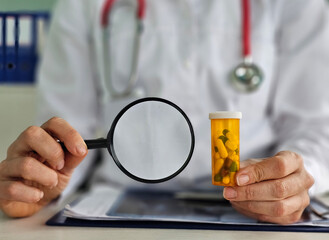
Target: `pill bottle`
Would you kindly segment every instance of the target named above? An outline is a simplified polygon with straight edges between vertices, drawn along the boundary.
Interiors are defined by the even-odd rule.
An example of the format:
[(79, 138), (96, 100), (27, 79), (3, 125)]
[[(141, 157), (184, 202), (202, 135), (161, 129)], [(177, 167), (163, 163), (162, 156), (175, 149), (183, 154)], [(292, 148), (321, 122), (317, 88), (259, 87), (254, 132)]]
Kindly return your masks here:
[(213, 185), (228, 186), (236, 186), (236, 181), (235, 177), (236, 173), (239, 169), (240, 165), (240, 120), (242, 117), (242, 112), (237, 112), (219, 111), (208, 114), (211, 121), (211, 145), (212, 167), (212, 181)]

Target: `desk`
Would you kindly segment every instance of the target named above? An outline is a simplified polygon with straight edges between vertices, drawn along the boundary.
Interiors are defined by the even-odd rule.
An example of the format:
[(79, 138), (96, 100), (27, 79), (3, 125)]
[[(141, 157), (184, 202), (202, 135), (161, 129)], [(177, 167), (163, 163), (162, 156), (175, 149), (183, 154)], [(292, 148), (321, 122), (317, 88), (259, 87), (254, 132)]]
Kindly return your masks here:
[(45, 240), (89, 240), (118, 239), (123, 240), (127, 239), (142, 240), (156, 239), (160, 240), (177, 239), (191, 240), (195, 239), (199, 240), (201, 239), (242, 240), (248, 239), (257, 240), (298, 240), (308, 240), (312, 239), (321, 240), (329, 240), (329, 233), (305, 233), (283, 232), (265, 232), (241, 231), (187, 230), (165, 229), (139, 229), (117, 228), (93, 228), (71, 227), (58, 227), (46, 226), (45, 223), (49, 218), (63, 208), (64, 203), (55, 205), (54, 204), (47, 207), (32, 217), (20, 219), (9, 219), (0, 212), (0, 240), (34, 240), (38, 239)]

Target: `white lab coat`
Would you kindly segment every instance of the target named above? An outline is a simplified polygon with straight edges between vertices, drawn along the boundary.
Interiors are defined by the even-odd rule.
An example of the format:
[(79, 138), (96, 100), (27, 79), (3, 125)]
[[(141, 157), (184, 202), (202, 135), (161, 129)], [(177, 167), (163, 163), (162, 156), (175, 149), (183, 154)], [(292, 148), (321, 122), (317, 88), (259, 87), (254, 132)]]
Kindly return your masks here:
[[(280, 150), (290, 150), (302, 154), (307, 169), (316, 179), (312, 194), (329, 190), (329, 93), (329, 33), (328, 6), (324, 0), (307, 1), (303, 0), (285, 1), (251, 0), (252, 20), (252, 55), (254, 60), (263, 70), (265, 79), (259, 90), (250, 94), (237, 93), (230, 85), (228, 78), (229, 72), (242, 61), (241, 51), (240, 0), (148, 0), (139, 60), (139, 76), (137, 88), (144, 90), (144, 96), (158, 96), (171, 100), (184, 110), (192, 122), (196, 137), (196, 145), (193, 157), (188, 167), (173, 182), (185, 186), (189, 184), (196, 185), (198, 177), (210, 174), (211, 168), (210, 145), (210, 123), (207, 113), (221, 110), (240, 111), (244, 114), (241, 123), (241, 159), (253, 157), (266, 157)], [(92, 138), (96, 136), (106, 136), (113, 119), (121, 108), (136, 98), (113, 99), (105, 87), (102, 61), (104, 52), (101, 42), (100, 13), (104, 0), (60, 0), (55, 10), (47, 44), (42, 60), (38, 77), (39, 103), (38, 120), (40, 124), (55, 115), (65, 119), (80, 132), (84, 138)], [(130, 71), (130, 55), (132, 51), (133, 35), (131, 30), (134, 19), (133, 7), (122, 6), (113, 10), (110, 43), (114, 65), (113, 73), (114, 84), (121, 84), (127, 81)], [(97, 181), (107, 181), (114, 184), (138, 184), (121, 173), (104, 149), (106, 159), (96, 173)], [(75, 172), (68, 191), (77, 186), (90, 166), (93, 153), (92, 151)], [(132, 0), (124, 0), (134, 6), (136, 1)]]

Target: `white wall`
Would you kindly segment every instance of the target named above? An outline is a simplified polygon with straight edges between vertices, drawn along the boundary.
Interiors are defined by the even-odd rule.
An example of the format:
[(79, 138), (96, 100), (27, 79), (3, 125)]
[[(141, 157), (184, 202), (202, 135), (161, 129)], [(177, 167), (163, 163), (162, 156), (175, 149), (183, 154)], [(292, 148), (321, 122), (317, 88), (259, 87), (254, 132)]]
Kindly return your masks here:
[(49, 10), (53, 7), (57, 0), (0, 0), (0, 7), (1, 11), (12, 11), (23, 10), (30, 11)]
[(36, 90), (34, 86), (8, 86), (0, 85), (0, 161), (6, 158), (6, 151), (8, 147), (17, 137), (20, 133), (30, 125), (34, 125), (35, 121), (36, 105)]

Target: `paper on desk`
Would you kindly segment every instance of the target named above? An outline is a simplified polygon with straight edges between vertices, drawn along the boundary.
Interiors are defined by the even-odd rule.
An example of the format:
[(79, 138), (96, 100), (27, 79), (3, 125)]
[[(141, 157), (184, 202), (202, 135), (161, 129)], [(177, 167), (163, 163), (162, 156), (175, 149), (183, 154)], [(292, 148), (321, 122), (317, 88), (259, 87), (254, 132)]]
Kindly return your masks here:
[(110, 217), (106, 214), (107, 212), (118, 198), (121, 192), (122, 191), (117, 189), (104, 186), (98, 186), (89, 193), (84, 195), (83, 198), (78, 199), (78, 200), (66, 205), (64, 209), (64, 216), (73, 218), (93, 220), (98, 220), (107, 219)]
[[(124, 193), (120, 190), (102, 186), (99, 186), (79, 200), (67, 205), (64, 210), (64, 216), (74, 218), (92, 220), (126, 220), (141, 221), (145, 220), (152, 221), (159, 221), (192, 222), (201, 223), (224, 224), (247, 225), (274, 225), (269, 223), (261, 223), (257, 222), (253, 219), (248, 218), (241, 215), (228, 205), (224, 206), (220, 203), (212, 202), (184, 201), (181, 197), (185, 195), (191, 197), (191, 194), (177, 194), (177, 199), (163, 197), (160, 195), (148, 196), (147, 192), (142, 196), (135, 193)], [(322, 227), (329, 227), (329, 220), (324, 220), (314, 214), (310, 214), (309, 219), (306, 221), (296, 223), (291, 225), (315, 226)]]

